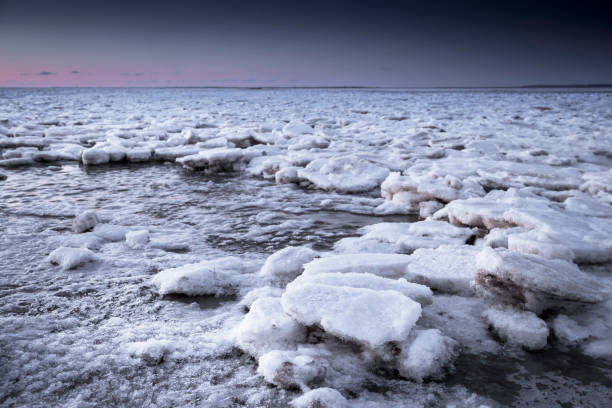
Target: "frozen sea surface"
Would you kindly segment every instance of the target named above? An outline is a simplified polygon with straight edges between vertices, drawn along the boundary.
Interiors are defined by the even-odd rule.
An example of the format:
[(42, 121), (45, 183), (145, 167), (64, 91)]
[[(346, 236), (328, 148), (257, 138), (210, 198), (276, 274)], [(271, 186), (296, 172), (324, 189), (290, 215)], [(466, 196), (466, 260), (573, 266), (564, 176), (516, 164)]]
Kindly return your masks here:
[[(405, 91), (399, 90), (3, 89), (0, 94), (0, 406), (139, 406), (284, 407), (313, 388), (330, 387), (342, 394), (320, 393), (337, 399), (317, 403), (336, 407), (342, 397), (355, 407), (516, 406), (601, 407), (612, 402), (612, 96), (611, 92)], [(73, 233), (73, 219), (87, 210), (96, 211), (86, 232)], [(62, 259), (48, 256), (61, 247)]]

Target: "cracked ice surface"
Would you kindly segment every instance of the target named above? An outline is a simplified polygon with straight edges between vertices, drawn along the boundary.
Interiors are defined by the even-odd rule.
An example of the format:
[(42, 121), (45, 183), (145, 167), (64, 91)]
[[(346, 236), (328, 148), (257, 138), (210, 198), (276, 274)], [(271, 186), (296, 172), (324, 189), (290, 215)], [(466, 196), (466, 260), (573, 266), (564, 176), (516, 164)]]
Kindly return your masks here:
[(0, 90), (0, 240), (0, 406), (202, 406), (221, 407), (350, 406), (605, 406), (612, 396), (612, 299), (612, 95), (608, 92), (547, 92), (352, 90), (68, 89)]

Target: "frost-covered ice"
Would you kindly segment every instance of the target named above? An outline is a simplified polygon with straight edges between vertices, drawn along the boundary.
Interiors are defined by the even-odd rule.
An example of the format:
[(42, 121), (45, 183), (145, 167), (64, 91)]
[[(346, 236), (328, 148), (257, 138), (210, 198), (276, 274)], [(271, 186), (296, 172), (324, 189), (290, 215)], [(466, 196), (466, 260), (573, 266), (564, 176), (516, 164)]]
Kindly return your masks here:
[(408, 255), (399, 254), (373, 253), (360, 253), (358, 254), (344, 254), (332, 255), (316, 259), (304, 265), (304, 275), (310, 275), (324, 273), (368, 273), (382, 277), (397, 278), (404, 276), (406, 266), (410, 259)]
[(563, 301), (590, 302), (600, 302), (609, 297), (610, 293), (607, 287), (603, 287), (596, 279), (581, 271), (575, 264), (562, 260), (551, 260), (534, 255), (525, 255), (516, 253), (503, 248), (493, 249), (486, 247), (476, 256), (476, 281), (478, 285), (478, 290), (485, 292), (495, 303), (505, 300), (511, 303), (517, 303), (530, 310), (541, 311), (549, 307), (553, 307)]
[(388, 342), (401, 341), (406, 338), (421, 315), (421, 307), (417, 302), (394, 290), (374, 290), (370, 289), (312, 283), (307, 282), (297, 282), (290, 284), (282, 297), (283, 310), (290, 316), (305, 326), (319, 325), (322, 329), (342, 339), (354, 341), (375, 349)]
[(297, 398), (292, 403), (293, 407), (298, 408), (311, 408), (315, 407), (326, 408), (344, 408), (348, 406), (348, 401), (336, 390), (331, 388), (323, 387), (312, 390)]
[(479, 250), (471, 246), (462, 245), (464, 246), (444, 246), (434, 249), (426, 248), (418, 249), (411, 254), (406, 270), (406, 279), (414, 282), (421, 283), (439, 291), (449, 293), (455, 293), (469, 296), (473, 293), (471, 282), (474, 280), (476, 272), (476, 256)]
[(278, 349), (285, 350), (295, 348), (298, 342), (305, 340), (306, 333), (306, 329), (284, 312), (281, 303), (280, 297), (264, 297), (254, 301), (251, 305), (248, 313), (236, 328), (236, 341), (239, 347), (250, 354), (256, 357), (270, 351)]
[(409, 282), (405, 279), (390, 279), (367, 273), (321, 273), (323, 274), (305, 275), (294, 280), (290, 285), (297, 285), (301, 283), (312, 283), (335, 286), (343, 286), (355, 288), (363, 288), (377, 290), (392, 290), (403, 294), (411, 299), (423, 304), (430, 304), (432, 300), (432, 291), (426, 286), (419, 284)]
[(608, 406), (611, 396), (612, 314), (612, 104), (609, 90), (587, 92), (309, 89), (123, 89), (4, 89), (0, 91), (0, 252), (3, 262), (0, 295), (0, 406), (176, 406), (247, 407), (540, 406)]
[(272, 280), (283, 280), (290, 281), (294, 279), (302, 273), (304, 264), (319, 256), (317, 252), (307, 247), (293, 247), (289, 246), (269, 256), (261, 269), (260, 274)]
[[(247, 271), (249, 267), (237, 257), (225, 257), (217, 259), (204, 261), (193, 264), (189, 264), (174, 268), (167, 269), (160, 272), (153, 277), (152, 283), (161, 295), (176, 293), (192, 296), (209, 294), (214, 295), (233, 293), (240, 284), (239, 275)], [(130, 247), (137, 248), (135, 244), (130, 244), (131, 241), (138, 243), (144, 240), (136, 238), (143, 236), (142, 231), (138, 231), (126, 234), (126, 238)], [(140, 234), (135, 237), (129, 235), (136, 233)]]
[(419, 381), (429, 378), (442, 378), (443, 370), (449, 367), (456, 357), (458, 344), (456, 341), (449, 337), (442, 335), (440, 331), (435, 329), (417, 331), (407, 347), (403, 349), (400, 357), (399, 372), (402, 376)]
[(488, 309), (485, 313), (485, 317), (491, 325), (493, 329), (504, 341), (522, 346), (528, 349), (535, 350), (541, 349), (546, 346), (549, 333), (549, 329), (544, 321), (531, 312), (527, 311), (518, 311), (510, 309)]
[(95, 259), (95, 254), (87, 248), (80, 248), (60, 247), (51, 252), (48, 257), (49, 262), (53, 264), (58, 265), (64, 270), (74, 269), (82, 265)]

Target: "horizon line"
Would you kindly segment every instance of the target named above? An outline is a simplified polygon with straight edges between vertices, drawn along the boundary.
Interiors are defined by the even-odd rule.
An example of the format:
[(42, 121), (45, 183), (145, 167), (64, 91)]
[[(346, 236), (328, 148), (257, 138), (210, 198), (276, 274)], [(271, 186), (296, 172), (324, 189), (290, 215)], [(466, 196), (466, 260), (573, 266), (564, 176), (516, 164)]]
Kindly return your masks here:
[(311, 86), (235, 86), (229, 85), (225, 86), (215, 85), (177, 86), (167, 85), (152, 86), (126, 85), (113, 85), (115, 86), (103, 85), (98, 86), (92, 85), (69, 85), (59, 86), (55, 85), (21, 86), (0, 86), (0, 89), (71, 89), (75, 88), (92, 89), (201, 89), (248, 89), (253, 90), (276, 89), (522, 89), (545, 88), (574, 88), (578, 89), (599, 88), (612, 88), (612, 83), (574, 83), (572, 84), (539, 84), (517, 85), (496, 85), (462, 86), (379, 86), (357, 85), (319, 86), (315, 85)]

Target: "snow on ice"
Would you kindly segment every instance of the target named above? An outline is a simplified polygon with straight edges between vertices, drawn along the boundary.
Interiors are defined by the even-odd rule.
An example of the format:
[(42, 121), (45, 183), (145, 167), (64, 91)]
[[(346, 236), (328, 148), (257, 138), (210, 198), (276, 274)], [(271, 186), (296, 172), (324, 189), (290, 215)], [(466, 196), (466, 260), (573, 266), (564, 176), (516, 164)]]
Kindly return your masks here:
[[(6, 329), (0, 336), (0, 406), (83, 406), (106, 405), (171, 406), (279, 406), (310, 407), (431, 405), (431, 395), (443, 406), (549, 405), (604, 406), (612, 396), (606, 381), (612, 356), (612, 163), (610, 94), (605, 92), (334, 90), (149, 90), (3, 90), (0, 111), (0, 221), (4, 227), (0, 250), (6, 270), (1, 279), (0, 322)], [(533, 372), (533, 350), (542, 362), (562, 358), (588, 361), (596, 374), (585, 379), (575, 372)], [(478, 384), (511, 382), (504, 397)], [(482, 371), (492, 359), (513, 373)], [(555, 386), (555, 393), (540, 392), (545, 381)]]

